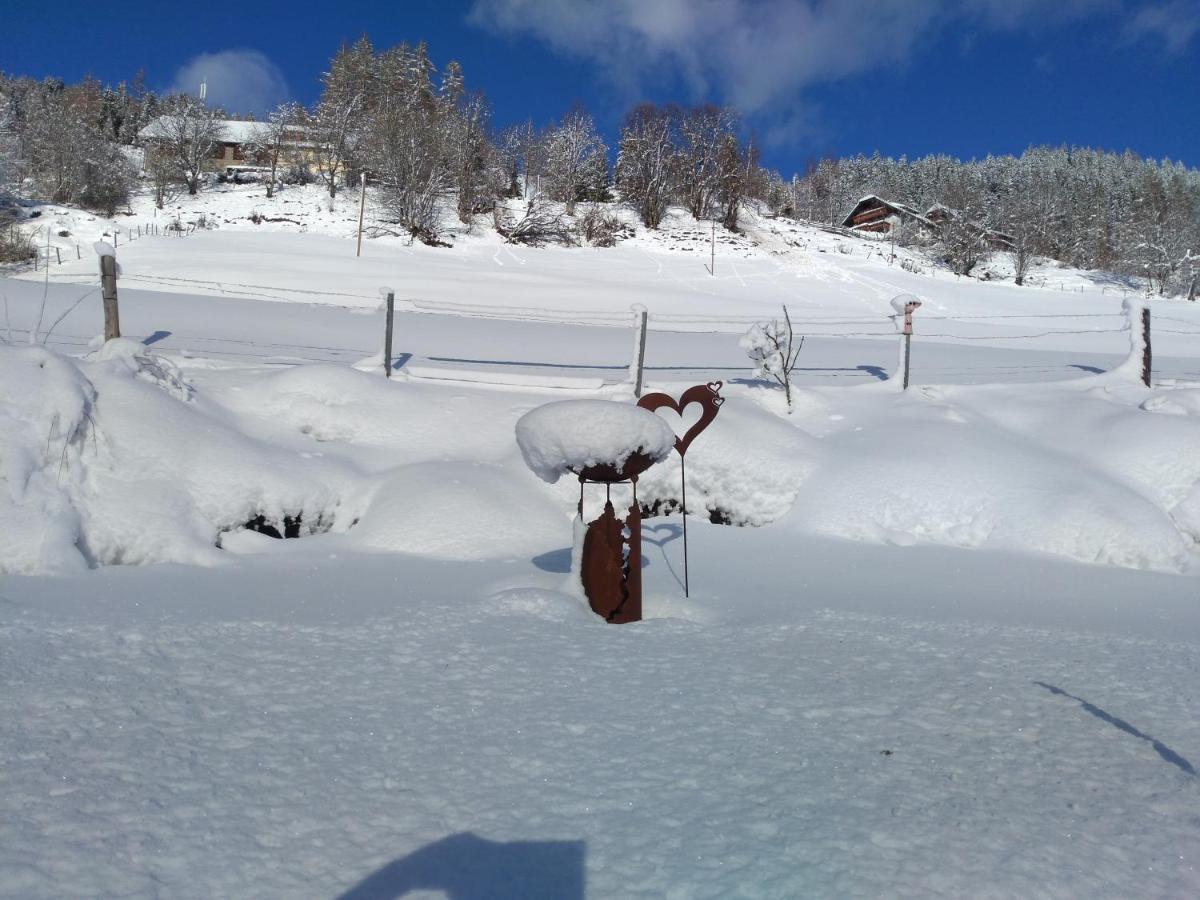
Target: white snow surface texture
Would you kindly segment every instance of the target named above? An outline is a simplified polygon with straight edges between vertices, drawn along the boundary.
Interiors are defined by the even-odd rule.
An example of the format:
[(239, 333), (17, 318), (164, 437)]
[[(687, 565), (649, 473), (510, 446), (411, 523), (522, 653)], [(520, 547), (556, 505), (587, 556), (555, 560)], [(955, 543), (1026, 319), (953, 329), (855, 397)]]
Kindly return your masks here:
[[(456, 233), (452, 250), (370, 240), (356, 259), (357, 200), (291, 187), (270, 201), (251, 188), (181, 200), (181, 220), (202, 212), (221, 229), (142, 237), (76, 211), (45, 209), (63, 265), (0, 283), (8, 317), (0, 346), (0, 897), (537, 898), (919, 897), (1190, 898), (1200, 895), (1200, 387), (1196, 384), (1200, 305), (1154, 299), (1155, 386), (1144, 388), (1113, 287), (1087, 273), (1041, 265), (1038, 287), (1017, 287), (993, 259), (991, 283), (956, 278), (901, 248), (902, 270), (869, 244), (799, 224), (748, 216), (745, 234), (722, 237), (714, 275), (701, 266), (710, 230), (681, 214), (610, 249), (505, 246), (485, 226)], [(610, 627), (591, 614), (570, 581), (576, 483), (546, 483), (596, 450), (597, 430), (566, 414), (568, 443), (534, 427), (534, 475), (513, 434), (566, 396), (622, 419), (604, 453), (624, 454), (644, 439), (667, 457), (638, 480), (639, 501), (672, 512), (643, 521), (645, 622)], [(727, 402), (686, 456), (690, 597), (684, 599), (678, 456), (668, 445), (687, 425), (632, 411), (629, 303), (651, 308), (645, 378), (667, 394), (721, 377)], [(736, 337), (785, 303), (808, 330), (789, 413), (780, 390), (752, 380)], [(120, 258), (123, 339), (102, 344), (94, 255), (73, 248), (108, 233)], [(890, 297), (919, 294), (912, 389), (899, 391)], [(397, 284), (396, 372), (383, 378), (377, 286)], [(530, 322), (542, 306), (587, 308), (595, 324)], [(259, 521), (301, 535), (278, 541), (245, 526)], [(1080, 317), (1047, 338), (1044, 312)], [(468, 305), (430, 315), (411, 297)], [(587, 488), (585, 513), (595, 515), (606, 491)], [(632, 444), (626, 417), (647, 430)]]

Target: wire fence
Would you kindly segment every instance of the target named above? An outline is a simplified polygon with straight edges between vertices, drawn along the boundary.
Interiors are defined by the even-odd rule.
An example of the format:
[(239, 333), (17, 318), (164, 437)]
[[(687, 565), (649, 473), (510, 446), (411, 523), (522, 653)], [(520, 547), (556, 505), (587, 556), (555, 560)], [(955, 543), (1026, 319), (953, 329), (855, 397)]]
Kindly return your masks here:
[[(396, 297), (395, 310), (400, 313), (540, 325), (632, 330), (635, 334), (634, 351), (645, 342), (644, 328), (657, 334), (735, 336), (772, 317), (763, 315), (651, 311), (643, 317), (639, 305), (631, 309), (531, 306)], [(952, 314), (932, 311), (916, 315), (916, 340), (1039, 349), (1038, 342), (1058, 338), (1114, 335), (1131, 329), (1127, 312), (997, 313)], [(368, 312), (382, 307), (380, 290), (375, 293), (193, 277), (123, 269), (120, 283), (151, 290), (186, 291), (272, 301), (318, 303)], [(897, 317), (889, 314), (801, 311), (790, 319), (797, 334), (814, 339), (896, 339), (900, 333)], [(379, 351), (360, 346), (335, 348), (293, 341), (241, 339), (194, 334), (187, 337), (193, 344), (223, 347), (221, 354), (240, 359), (254, 358), (256, 347), (266, 356), (281, 351), (342, 359), (358, 353), (365, 357)], [(197, 231), (194, 225), (145, 223), (112, 230), (111, 239), (119, 244), (151, 237), (185, 237)], [(50, 272), (64, 261), (62, 248), (50, 248), (39, 257), (47, 267), (41, 276), (58, 284), (96, 285), (96, 276), (83, 272)], [(1167, 313), (1155, 315), (1155, 332), (1195, 338), (1200, 349), (1200, 318), (1190, 319)], [(615, 359), (592, 363), (525, 359), (511, 362), (531, 368), (618, 370), (633, 364)], [(439, 363), (486, 363), (494, 367), (507, 363), (495, 360), (473, 360), (437, 352), (424, 357)], [(984, 367), (999, 377), (1016, 370), (1054, 372), (1054, 367), (992, 365)], [(695, 370), (731, 368), (696, 360), (696, 364), (658, 367)], [(830, 367), (828, 371), (856, 372), (860, 378), (878, 367), (863, 365), (855, 367)], [(83, 248), (75, 244), (76, 259), (84, 258)]]

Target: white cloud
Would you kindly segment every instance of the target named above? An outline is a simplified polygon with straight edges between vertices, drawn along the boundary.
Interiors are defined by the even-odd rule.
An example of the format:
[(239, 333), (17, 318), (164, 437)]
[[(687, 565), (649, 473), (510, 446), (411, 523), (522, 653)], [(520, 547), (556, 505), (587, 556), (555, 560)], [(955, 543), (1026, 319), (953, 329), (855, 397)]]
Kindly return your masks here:
[(1111, 7), (1116, 0), (475, 0), (469, 17), (473, 23), (504, 34), (531, 34), (563, 53), (596, 62), (611, 82), (633, 95), (642, 91), (666, 70), (683, 81), (696, 99), (709, 97), (733, 104), (748, 114), (787, 108), (808, 86), (866, 73), (887, 71), (912, 59), (922, 41), (940, 28), (953, 23), (984, 30), (1007, 30), (1075, 17)]
[(1175, 0), (1170, 2), (1148, 6), (1138, 10), (1127, 23), (1126, 34), (1129, 39), (1150, 38), (1159, 41), (1167, 53), (1174, 56), (1184, 53), (1200, 30), (1200, 3)]
[(202, 53), (191, 59), (178, 70), (169, 91), (197, 95), (201, 81), (207, 82), (207, 100), (210, 104), (222, 106), (230, 113), (252, 113), (261, 117), (289, 96), (289, 92), (282, 73), (272, 61), (259, 51), (248, 49), (233, 49), (210, 53)]

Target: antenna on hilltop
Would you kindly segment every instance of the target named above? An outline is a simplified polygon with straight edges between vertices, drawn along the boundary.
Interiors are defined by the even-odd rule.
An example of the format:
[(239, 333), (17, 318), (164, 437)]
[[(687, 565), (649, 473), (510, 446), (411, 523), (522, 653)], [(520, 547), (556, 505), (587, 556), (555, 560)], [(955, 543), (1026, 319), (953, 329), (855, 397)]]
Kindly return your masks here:
[(207, 87), (206, 80), (202, 80), (199, 90), (199, 98), (202, 103), (206, 100)]

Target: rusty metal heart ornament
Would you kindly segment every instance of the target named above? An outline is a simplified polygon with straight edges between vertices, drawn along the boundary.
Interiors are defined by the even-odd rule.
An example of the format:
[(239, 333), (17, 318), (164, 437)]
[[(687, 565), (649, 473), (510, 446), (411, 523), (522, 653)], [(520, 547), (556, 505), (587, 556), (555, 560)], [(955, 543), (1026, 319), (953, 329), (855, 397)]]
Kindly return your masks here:
[(689, 388), (676, 400), (667, 394), (659, 392), (645, 395), (638, 400), (638, 406), (652, 412), (661, 408), (668, 408), (673, 410), (682, 418), (684, 410), (695, 402), (701, 406), (701, 418), (682, 436), (677, 436), (674, 447), (681, 457), (685, 455), (692, 441), (709, 426), (716, 417), (720, 406), (724, 401), (719, 392), (723, 385), (721, 380)]

